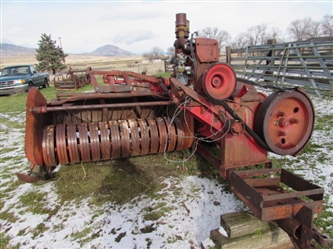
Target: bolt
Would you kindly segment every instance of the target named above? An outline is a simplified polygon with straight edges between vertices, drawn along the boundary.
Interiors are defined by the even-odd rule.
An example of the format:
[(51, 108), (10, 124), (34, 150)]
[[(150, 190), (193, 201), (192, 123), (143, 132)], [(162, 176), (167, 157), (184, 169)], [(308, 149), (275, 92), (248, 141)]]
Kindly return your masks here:
[(298, 124), (299, 122), (299, 120), (294, 118), (292, 118), (288, 121), (292, 124), (295, 124), (293, 123)]
[(277, 114), (277, 117), (283, 116), (282, 117), (286, 116), (286, 113), (281, 111), (277, 111), (276, 116)]
[(282, 131), (279, 131), (279, 136), (286, 136), (287, 135), (286, 132)]

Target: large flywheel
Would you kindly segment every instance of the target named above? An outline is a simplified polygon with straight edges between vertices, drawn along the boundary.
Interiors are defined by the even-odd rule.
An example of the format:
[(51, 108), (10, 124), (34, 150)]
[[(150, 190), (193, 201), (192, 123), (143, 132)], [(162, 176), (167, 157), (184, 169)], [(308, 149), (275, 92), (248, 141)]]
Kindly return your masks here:
[(224, 63), (215, 63), (210, 66), (206, 71), (203, 76), (203, 88), (206, 95), (211, 99), (217, 101), (221, 101), (231, 96), (236, 86), (237, 80), (235, 73), (232, 68), (228, 65)]
[(311, 101), (304, 93), (297, 91), (291, 91), (287, 92), (275, 92), (265, 99), (258, 109), (255, 118), (255, 131), (266, 143), (272, 152), (282, 155), (295, 155), (303, 149), (309, 140), (311, 136), (314, 124), (314, 109)]

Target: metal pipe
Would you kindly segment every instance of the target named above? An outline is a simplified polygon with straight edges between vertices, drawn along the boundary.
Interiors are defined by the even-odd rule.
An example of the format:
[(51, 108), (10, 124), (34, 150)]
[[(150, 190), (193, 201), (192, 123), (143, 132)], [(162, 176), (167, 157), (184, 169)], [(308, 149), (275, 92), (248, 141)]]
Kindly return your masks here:
[(130, 107), (141, 106), (160, 106), (171, 105), (175, 103), (172, 101), (157, 101), (155, 102), (142, 102), (126, 103), (106, 104), (87, 105), (73, 106), (61, 106), (49, 107), (45, 106), (37, 107), (33, 107), (30, 109), (31, 113), (45, 113), (55, 111), (59, 111), (80, 110), (89, 110), (93, 109), (112, 108)]
[(296, 239), (300, 239), (301, 227), (301, 223), (298, 221), (297, 220), (288, 218), (289, 219), (282, 219), (278, 221), (279, 226), (290, 235), (294, 238)]

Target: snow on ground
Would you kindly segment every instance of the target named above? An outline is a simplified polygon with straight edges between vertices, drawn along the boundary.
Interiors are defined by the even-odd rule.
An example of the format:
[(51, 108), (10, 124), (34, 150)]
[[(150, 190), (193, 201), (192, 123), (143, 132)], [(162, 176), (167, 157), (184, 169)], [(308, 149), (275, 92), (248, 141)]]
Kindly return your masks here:
[[(166, 186), (159, 192), (160, 198), (152, 199), (146, 196), (139, 196), (124, 205), (109, 203), (102, 207), (90, 206), (87, 200), (80, 203), (69, 203), (59, 208), (56, 214), (52, 216), (35, 214), (28, 212), (20, 205), (19, 198), (22, 194), (32, 191), (45, 193), (45, 206), (51, 210), (58, 205), (53, 183), (49, 182), (41, 186), (29, 184), (20, 185), (8, 192), (7, 185), (16, 181), (15, 172), (27, 172), (27, 160), (24, 155), (24, 128), (9, 128), (4, 124), (0, 124), (0, 148), (13, 148), (1, 154), (0, 171), (0, 192), (5, 191), (9, 193), (1, 212), (9, 209), (18, 219), (9, 221), (0, 217), (0, 233), (10, 237), (9, 246), (20, 244), (20, 248), (154, 248), (200, 248), (200, 243), (206, 240), (209, 236), (210, 231), (219, 227), (219, 216), (222, 214), (246, 209), (243, 203), (238, 200), (233, 194), (223, 191), (224, 187), (215, 181), (195, 176), (170, 177), (165, 179), (160, 179)], [(333, 151), (326, 147), (333, 144), (333, 127), (327, 127), (313, 132), (312, 143), (322, 146), (313, 153), (303, 155), (297, 160), (292, 157), (286, 157), (292, 164), (286, 165), (286, 169), (293, 169), (297, 173), (325, 188), (326, 193), (329, 197), (326, 204), (332, 206), (333, 202), (332, 198), (333, 192), (332, 186), (333, 172)], [(333, 115), (333, 100), (324, 100), (313, 96), (314, 105), (318, 116)], [(164, 215), (156, 220), (149, 220), (144, 216), (153, 206), (155, 210), (167, 210)], [(24, 123), (24, 114), (14, 117), (9, 114), (1, 113), (0, 117), (13, 122)], [(47, 229), (41, 234), (33, 234), (41, 222)], [(82, 236), (74, 236), (84, 231), (89, 231)], [(273, 154), (269, 156), (282, 158)]]

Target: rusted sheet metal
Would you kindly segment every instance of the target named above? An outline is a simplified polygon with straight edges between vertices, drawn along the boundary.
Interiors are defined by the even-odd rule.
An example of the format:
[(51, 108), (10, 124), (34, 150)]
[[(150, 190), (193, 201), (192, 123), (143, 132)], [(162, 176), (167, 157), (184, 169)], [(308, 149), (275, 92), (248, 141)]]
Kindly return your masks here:
[(26, 108), (26, 119), (25, 142), (25, 152), (28, 159), (31, 163), (39, 165), (44, 165), (43, 160), (41, 144), (42, 144), (42, 132), (43, 126), (47, 124), (47, 116), (40, 114), (36, 114), (31, 112), (31, 108), (37, 107), (46, 106), (47, 103), (44, 97), (37, 88), (31, 88), (28, 95), (27, 99)]
[(60, 75), (56, 75), (53, 81), (55, 89), (58, 90), (68, 90), (75, 89), (75, 90), (87, 84), (91, 83), (89, 72), (92, 70), (89, 66), (86, 70), (74, 70), (70, 67), (68, 72), (67, 73), (67, 74)]
[[(260, 169), (258, 170), (251, 170), (231, 171), (228, 177), (234, 190), (239, 197), (246, 200), (254, 210), (252, 211), (263, 220), (276, 220), (294, 217), (303, 206), (309, 207), (315, 214), (321, 211), (322, 200), (323, 196), (323, 189), (318, 186), (298, 177), (283, 169)], [(282, 183), (291, 188), (298, 185), (297, 189), (293, 189), (293, 192), (288, 192), (285, 188), (281, 187), (279, 183)], [(304, 197), (312, 199), (312, 201), (303, 201)], [(261, 177), (258, 179), (252, 177), (259, 176)]]

